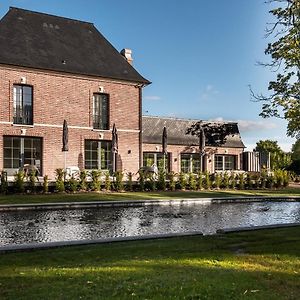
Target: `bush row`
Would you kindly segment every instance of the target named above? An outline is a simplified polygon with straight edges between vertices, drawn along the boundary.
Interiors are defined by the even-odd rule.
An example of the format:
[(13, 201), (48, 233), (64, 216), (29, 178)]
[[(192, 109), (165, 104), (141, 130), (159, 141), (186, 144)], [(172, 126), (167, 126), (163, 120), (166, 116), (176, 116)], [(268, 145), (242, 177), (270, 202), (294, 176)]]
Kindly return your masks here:
[[(12, 192), (19, 193), (29, 192), (34, 193), (38, 191), (49, 192), (49, 190), (57, 192), (98, 191), (102, 190), (109, 191), (120, 191), (124, 190), (131, 191), (153, 191), (157, 190), (164, 191), (168, 190), (172, 191), (179, 190), (198, 190), (221, 189), (267, 189), (286, 187), (289, 182), (289, 173), (284, 170), (278, 170), (268, 174), (267, 172), (257, 173), (217, 173), (211, 174), (207, 172), (195, 174), (191, 173), (188, 174), (182, 173), (177, 174), (173, 172), (168, 173), (160, 172), (157, 175), (151, 174), (146, 175), (140, 171), (137, 181), (133, 181), (133, 173), (124, 174), (123, 172), (115, 172), (112, 177), (108, 172), (102, 172), (97, 170), (89, 171), (83, 170), (78, 174), (71, 176), (67, 176), (63, 169), (56, 169), (56, 178), (54, 187), (49, 187), (48, 175), (44, 176), (43, 184), (37, 184), (37, 177), (33, 174), (26, 176), (23, 171), (16, 172), (13, 184)], [(4, 172), (1, 173), (1, 193), (8, 193), (8, 183)]]

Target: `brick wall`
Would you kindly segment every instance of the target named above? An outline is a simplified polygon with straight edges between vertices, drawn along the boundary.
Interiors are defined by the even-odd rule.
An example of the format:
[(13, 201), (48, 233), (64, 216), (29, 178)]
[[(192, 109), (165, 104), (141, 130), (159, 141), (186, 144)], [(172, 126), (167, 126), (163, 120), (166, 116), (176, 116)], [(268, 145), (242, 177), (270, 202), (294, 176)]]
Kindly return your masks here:
[[(180, 154), (183, 153), (199, 153), (199, 148), (196, 146), (172, 145), (168, 145), (167, 149), (170, 154), (170, 170), (175, 171), (173, 172), (179, 173), (181, 169)], [(237, 155), (237, 170), (241, 169), (241, 153), (243, 152), (243, 148), (230, 148), (221, 147), (213, 149), (215, 154), (232, 155)], [(204, 161), (204, 165), (206, 170), (210, 172), (214, 172), (214, 154), (206, 155)], [(143, 152), (161, 152), (162, 148), (161, 144), (143, 144)]]
[[(105, 93), (109, 94), (109, 111), (110, 129), (115, 122), (119, 136), (119, 148), (118, 167), (126, 171), (137, 172), (139, 165), (139, 149), (140, 113), (139, 88), (135, 84), (93, 77), (71, 75), (60, 73), (5, 66), (0, 66), (0, 151), (0, 169), (3, 169), (3, 135), (21, 135), (21, 129), (26, 129), (25, 136), (43, 137), (43, 173), (53, 178), (54, 170), (64, 166), (64, 154), (62, 150), (62, 131), (63, 119), (67, 120), (69, 128), (69, 150), (66, 154), (67, 166), (81, 166), (84, 153), (84, 139), (96, 139), (111, 140), (111, 130), (105, 130), (92, 130), (92, 109), (93, 93), (99, 92), (99, 88), (103, 87)], [(21, 77), (26, 78), (26, 84), (33, 86), (33, 126), (13, 125), (13, 84), (21, 84)]]

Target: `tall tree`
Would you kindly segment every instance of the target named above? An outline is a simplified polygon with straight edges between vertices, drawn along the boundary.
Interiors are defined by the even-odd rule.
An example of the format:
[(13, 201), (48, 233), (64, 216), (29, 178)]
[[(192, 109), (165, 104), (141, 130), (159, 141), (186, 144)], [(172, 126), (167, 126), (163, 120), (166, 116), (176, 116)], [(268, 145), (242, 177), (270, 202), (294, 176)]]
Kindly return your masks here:
[(256, 143), (256, 148), (255, 146), (254, 151), (266, 153), (270, 153), (270, 162), (271, 168), (272, 170), (281, 169), (285, 169), (290, 165), (291, 161), (291, 156), (289, 153), (285, 153), (280, 147), (277, 142), (278, 141), (266, 140), (260, 140), (260, 141)]
[(267, 1), (276, 7), (269, 11), (275, 19), (275, 22), (269, 25), (267, 29), (267, 36), (275, 40), (269, 44), (265, 50), (265, 54), (271, 56), (271, 62), (262, 65), (269, 67), (277, 73), (276, 79), (269, 82), (268, 88), (269, 92), (268, 96), (260, 95), (255, 95), (252, 91), (253, 97), (259, 101), (263, 101), (261, 116), (265, 118), (270, 117), (277, 117), (286, 119), (288, 123), (287, 128), (287, 134), (293, 137), (295, 136), (300, 137), (300, 0), (271, 0)]

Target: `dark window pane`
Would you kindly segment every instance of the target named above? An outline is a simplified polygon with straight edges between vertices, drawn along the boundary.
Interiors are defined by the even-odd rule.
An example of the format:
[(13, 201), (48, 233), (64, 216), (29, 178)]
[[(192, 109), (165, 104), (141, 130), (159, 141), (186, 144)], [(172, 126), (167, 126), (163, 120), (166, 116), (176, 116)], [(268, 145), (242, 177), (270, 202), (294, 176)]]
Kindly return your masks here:
[(93, 128), (98, 129), (109, 129), (108, 119), (109, 111), (108, 99), (108, 95), (104, 94), (94, 94), (93, 97)]
[(33, 123), (33, 115), (32, 94), (32, 87), (28, 86), (16, 85), (15, 84), (13, 90), (14, 94), (13, 97), (14, 105), (13, 103), (14, 111), (13, 122), (16, 124), (21, 124), (32, 125)]

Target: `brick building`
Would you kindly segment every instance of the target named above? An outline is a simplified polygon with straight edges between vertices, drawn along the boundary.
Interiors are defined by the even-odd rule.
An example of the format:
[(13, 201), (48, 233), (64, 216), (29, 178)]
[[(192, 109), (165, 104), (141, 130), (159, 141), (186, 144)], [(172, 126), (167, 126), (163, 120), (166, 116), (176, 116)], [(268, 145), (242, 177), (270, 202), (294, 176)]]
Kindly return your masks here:
[[(118, 132), (118, 143), (117, 168), (136, 172), (141, 164), (141, 120), (142, 88), (150, 82), (139, 74), (132, 66), (131, 50), (124, 49), (120, 54), (91, 23), (74, 20), (16, 8), (11, 8), (0, 22), (0, 168), (12, 175), (25, 165), (33, 165), (37, 167), (41, 175), (47, 175), (53, 179), (55, 169), (71, 166), (88, 169), (112, 170), (112, 129), (114, 122)], [(69, 152), (62, 151), (62, 135), (64, 119), (68, 124), (68, 140)]]
[[(168, 171), (189, 173), (190, 172), (196, 173), (201, 169), (199, 150), (199, 138), (195, 136), (186, 133), (187, 129), (200, 120), (193, 120), (144, 116), (143, 119), (143, 166), (150, 166), (156, 164), (160, 169), (164, 164)], [(229, 133), (225, 141), (221, 146), (206, 142), (202, 159), (202, 171), (207, 171), (212, 173), (218, 171), (231, 171), (242, 170), (242, 154), (245, 147), (241, 139), (237, 123), (227, 122), (215, 122), (215, 125), (223, 125), (230, 128)], [(167, 131), (167, 155), (164, 157), (162, 153), (162, 135), (164, 126)]]

